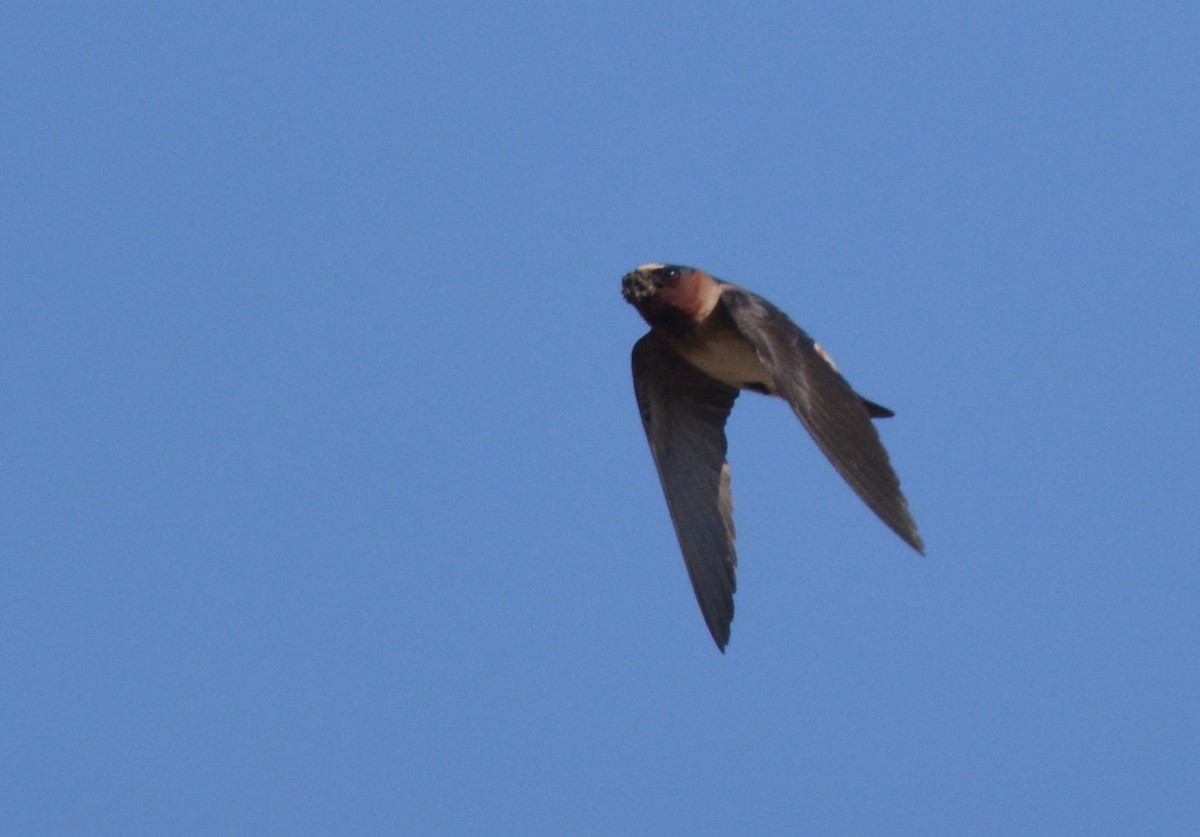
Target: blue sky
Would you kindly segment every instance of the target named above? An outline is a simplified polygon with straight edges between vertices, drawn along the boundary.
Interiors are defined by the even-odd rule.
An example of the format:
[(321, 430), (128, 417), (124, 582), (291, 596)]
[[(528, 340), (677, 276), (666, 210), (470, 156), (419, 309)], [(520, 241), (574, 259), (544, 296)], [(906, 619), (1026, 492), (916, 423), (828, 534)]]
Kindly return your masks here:
[[(1200, 15), (1195, 4), (630, 4), (18, 4), (0, 15), (0, 462), (1, 830), (7, 833), (1185, 833), (1200, 824), (1200, 522), (1197, 355), (1200, 351)], [(898, 413), (880, 426), (929, 550), (918, 559), (853, 497), (783, 404), (746, 394), (728, 426), (742, 571), (729, 653), (716, 652), (692, 596), (633, 401), (627, 355), (645, 327), (618, 295), (621, 274), (649, 260), (692, 264), (765, 295), (825, 344), (856, 388)]]

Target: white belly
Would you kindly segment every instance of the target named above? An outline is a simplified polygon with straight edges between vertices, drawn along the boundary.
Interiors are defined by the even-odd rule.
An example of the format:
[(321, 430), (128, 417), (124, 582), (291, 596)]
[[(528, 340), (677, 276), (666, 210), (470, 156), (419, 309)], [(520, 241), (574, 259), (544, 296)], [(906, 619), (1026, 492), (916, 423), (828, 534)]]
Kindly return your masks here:
[(755, 384), (770, 391), (774, 390), (773, 381), (753, 350), (740, 335), (726, 334), (712, 337), (698, 344), (678, 347), (686, 360), (712, 377), (731, 386), (744, 387), (749, 384)]

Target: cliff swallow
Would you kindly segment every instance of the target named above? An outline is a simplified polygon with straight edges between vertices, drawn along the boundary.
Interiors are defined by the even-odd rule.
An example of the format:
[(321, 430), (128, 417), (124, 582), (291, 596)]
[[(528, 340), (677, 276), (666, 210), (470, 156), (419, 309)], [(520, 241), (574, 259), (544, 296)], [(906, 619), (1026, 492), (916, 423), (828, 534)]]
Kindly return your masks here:
[(723, 651), (730, 637), (737, 564), (725, 424), (740, 390), (784, 398), (836, 470), (877, 516), (919, 554), (925, 549), (886, 452), (870, 419), (891, 417), (893, 412), (856, 394), (821, 346), (770, 302), (746, 290), (689, 267), (650, 263), (622, 277), (622, 294), (652, 328), (633, 347), (632, 368), (637, 403), (683, 556), (702, 614), (719, 649)]

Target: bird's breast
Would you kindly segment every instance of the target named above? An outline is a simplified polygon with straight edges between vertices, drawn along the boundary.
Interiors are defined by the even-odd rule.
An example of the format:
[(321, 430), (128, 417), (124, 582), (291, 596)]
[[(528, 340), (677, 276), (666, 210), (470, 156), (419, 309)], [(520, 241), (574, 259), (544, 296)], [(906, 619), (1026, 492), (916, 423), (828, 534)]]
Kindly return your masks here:
[(675, 347), (687, 361), (711, 377), (728, 385), (740, 388), (748, 388), (759, 392), (774, 393), (773, 380), (750, 345), (738, 333), (727, 331), (707, 336), (703, 339), (677, 343)]

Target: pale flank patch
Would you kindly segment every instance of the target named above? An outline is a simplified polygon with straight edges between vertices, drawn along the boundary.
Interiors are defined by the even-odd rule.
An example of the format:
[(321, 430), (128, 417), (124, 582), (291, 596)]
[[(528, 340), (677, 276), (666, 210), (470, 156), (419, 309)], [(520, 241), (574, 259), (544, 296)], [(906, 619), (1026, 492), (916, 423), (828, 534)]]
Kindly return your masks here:
[(818, 354), (836, 371), (841, 372), (829, 353), (818, 343), (814, 341), (814, 347)]

